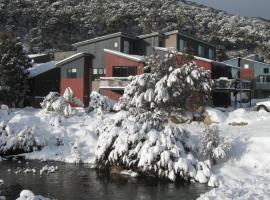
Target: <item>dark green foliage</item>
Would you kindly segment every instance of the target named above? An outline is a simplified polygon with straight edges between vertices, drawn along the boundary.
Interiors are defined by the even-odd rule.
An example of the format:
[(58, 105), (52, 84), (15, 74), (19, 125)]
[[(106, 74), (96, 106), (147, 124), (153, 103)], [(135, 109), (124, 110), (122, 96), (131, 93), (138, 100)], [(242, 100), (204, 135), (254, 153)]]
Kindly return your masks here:
[(120, 31), (135, 34), (148, 33), (154, 31), (169, 31), (177, 29), (205, 40), (217, 45), (221, 45), (225, 47), (227, 51), (236, 51), (250, 53), (256, 52), (270, 59), (269, 40), (270, 42), (270, 23), (266, 20), (229, 15), (223, 12), (211, 8), (203, 7), (187, 1), (171, 0), (137, 0), (135, 1), (125, 0), (38, 0), (2, 0), (0, 4), (0, 26), (1, 30), (13, 31), (20, 36), (31, 52), (55, 50), (72, 50), (71, 44), (79, 41), (106, 34)]
[(31, 67), (28, 57), (24, 53), (22, 44), (18, 39), (11, 36), (7, 34), (0, 34), (0, 104), (3, 103), (15, 107), (19, 107), (23, 106), (24, 99), (26, 94), (28, 90), (27, 77), (27, 73), (26, 69)]

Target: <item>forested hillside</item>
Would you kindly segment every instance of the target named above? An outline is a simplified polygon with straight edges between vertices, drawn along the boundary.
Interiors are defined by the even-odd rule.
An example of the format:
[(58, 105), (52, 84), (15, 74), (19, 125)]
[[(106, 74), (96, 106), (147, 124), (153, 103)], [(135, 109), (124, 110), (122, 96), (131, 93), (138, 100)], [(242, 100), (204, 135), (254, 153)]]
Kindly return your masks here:
[(249, 18), (238, 16), (230, 15), (222, 11), (210, 8), (186, 1), (172, 0), (137, 0), (135, 1), (127, 0), (23, 0), (0, 0), (0, 30), (5, 31), (14, 32), (20, 37), (30, 52), (37, 51), (52, 50), (68, 50), (72, 49), (71, 44), (86, 39), (96, 36), (114, 32), (123, 31), (134, 34), (148, 33), (152, 31), (168, 31), (176, 29), (180, 30), (225, 47), (229, 54), (233, 52), (246, 54), (256, 52), (266, 57), (270, 60), (270, 22), (259, 18)]

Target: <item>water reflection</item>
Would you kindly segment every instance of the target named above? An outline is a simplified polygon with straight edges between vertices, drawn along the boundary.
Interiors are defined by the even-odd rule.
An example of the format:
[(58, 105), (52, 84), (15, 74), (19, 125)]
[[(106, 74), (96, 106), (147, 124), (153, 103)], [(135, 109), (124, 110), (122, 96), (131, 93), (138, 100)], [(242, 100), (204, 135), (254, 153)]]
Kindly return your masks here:
[[(53, 197), (60, 200), (94, 200), (98, 199), (111, 200), (151, 200), (153, 199), (158, 200), (171, 199), (169, 200), (180, 199), (196, 199), (200, 194), (208, 191), (209, 189), (206, 185), (200, 184), (190, 184), (163, 182), (150, 177), (130, 178), (114, 175), (115, 176), (110, 176), (103, 174), (99, 174), (87, 165), (79, 165), (51, 162), (47, 163), (36, 161), (32, 161), (19, 163), (15, 161), (3, 161), (0, 165), (0, 179), (4, 179), (4, 185), (0, 186), (1, 194), (7, 197), (7, 199), (16, 199), (22, 189), (30, 189), (36, 194), (38, 194), (49, 197)], [(39, 175), (39, 171), (45, 164), (50, 165), (57, 165), (59, 170), (55, 173)], [(30, 168), (34, 168), (38, 171), (35, 173), (14, 173), (18, 167), (21, 169)], [(11, 172), (7, 172), (9, 168)]]

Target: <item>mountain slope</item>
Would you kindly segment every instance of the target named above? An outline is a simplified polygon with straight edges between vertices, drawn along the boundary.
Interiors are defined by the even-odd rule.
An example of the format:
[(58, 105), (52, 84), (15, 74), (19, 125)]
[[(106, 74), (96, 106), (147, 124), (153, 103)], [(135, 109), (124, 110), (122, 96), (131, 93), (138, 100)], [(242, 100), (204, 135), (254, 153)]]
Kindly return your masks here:
[(154, 31), (167, 31), (178, 29), (206, 40), (218, 45), (224, 46), (229, 53), (233, 52), (245, 54), (256, 52), (264, 56), (270, 60), (270, 22), (259, 18), (252, 18), (230, 15), (225, 12), (186, 1), (172, 0), (139, 0), (135, 1), (125, 0), (116, 0), (114, 1), (106, 0), (17, 0), (13, 1), (5, 0), (0, 0), (0, 30), (16, 32), (15, 33), (22, 38), (25, 44), (31, 50), (42, 51), (50, 49), (66, 50), (70, 50), (72, 43), (100, 35), (114, 32), (123, 31), (134, 34), (147, 33)]

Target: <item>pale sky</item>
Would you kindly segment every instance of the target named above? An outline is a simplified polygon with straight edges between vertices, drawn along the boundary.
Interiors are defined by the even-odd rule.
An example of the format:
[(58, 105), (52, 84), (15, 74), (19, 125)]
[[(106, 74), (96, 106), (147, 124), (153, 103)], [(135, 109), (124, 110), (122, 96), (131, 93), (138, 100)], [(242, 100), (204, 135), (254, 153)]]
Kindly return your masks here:
[(228, 13), (237, 14), (245, 16), (254, 16), (261, 17), (266, 19), (270, 19), (270, 0), (189, 0), (199, 3), (215, 8), (216, 8), (227, 11)]

